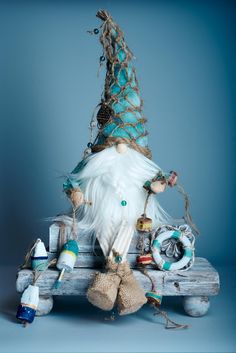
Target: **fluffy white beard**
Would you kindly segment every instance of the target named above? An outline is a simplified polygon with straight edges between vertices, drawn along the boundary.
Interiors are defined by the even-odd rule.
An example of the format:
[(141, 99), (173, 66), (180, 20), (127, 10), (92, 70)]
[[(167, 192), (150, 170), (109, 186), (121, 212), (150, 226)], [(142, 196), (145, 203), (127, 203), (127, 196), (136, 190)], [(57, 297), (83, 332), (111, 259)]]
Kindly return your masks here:
[[(117, 152), (114, 146), (95, 154), (90, 155), (86, 160), (86, 164), (78, 174), (73, 174), (69, 177), (79, 181), (80, 187), (84, 194), (86, 200), (92, 202), (92, 206), (86, 205), (80, 207), (78, 214), (78, 228), (87, 232), (94, 232), (98, 239), (105, 256), (108, 255), (121, 224), (125, 222), (129, 228), (135, 231), (136, 221), (143, 212), (147, 193), (143, 187), (144, 182), (151, 179), (161, 170), (156, 164), (141, 154), (130, 148), (124, 155)], [(171, 219), (161, 207), (154, 196), (151, 196), (149, 200), (146, 214), (153, 220), (154, 227), (167, 222)], [(121, 205), (122, 200), (127, 202), (126, 206)]]

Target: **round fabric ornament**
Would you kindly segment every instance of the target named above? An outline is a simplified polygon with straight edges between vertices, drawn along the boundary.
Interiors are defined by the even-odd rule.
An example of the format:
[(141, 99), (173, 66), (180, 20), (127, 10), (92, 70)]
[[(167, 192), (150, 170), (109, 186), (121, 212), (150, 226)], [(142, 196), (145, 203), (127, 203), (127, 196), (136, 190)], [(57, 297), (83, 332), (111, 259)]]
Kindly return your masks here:
[[(186, 224), (186, 228), (182, 226), (178, 228), (172, 227), (173, 229), (165, 231), (157, 235), (152, 244), (152, 253), (154, 261), (160, 270), (167, 271), (172, 271), (188, 269), (193, 264), (194, 254), (194, 238), (192, 234), (191, 234), (193, 241), (186, 233), (189, 232), (189, 228)], [(161, 251), (162, 243), (168, 239), (174, 239), (180, 242), (184, 251), (182, 257), (178, 261), (174, 262), (165, 261), (162, 256)], [(185, 233), (184, 229), (187, 229)]]

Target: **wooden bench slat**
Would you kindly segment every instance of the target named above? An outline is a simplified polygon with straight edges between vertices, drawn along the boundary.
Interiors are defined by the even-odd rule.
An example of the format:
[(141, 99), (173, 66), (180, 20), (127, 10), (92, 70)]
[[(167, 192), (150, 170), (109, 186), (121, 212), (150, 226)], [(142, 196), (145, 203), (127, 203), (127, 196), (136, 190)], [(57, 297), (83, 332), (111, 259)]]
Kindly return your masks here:
[[(79, 253), (78, 257), (75, 264), (75, 268), (101, 268), (104, 266), (105, 260), (104, 256), (100, 253), (101, 254), (96, 256), (92, 253)], [(211, 269), (213, 268), (207, 260), (202, 258), (198, 258), (198, 265), (192, 267), (192, 271), (212, 270)], [(130, 253), (128, 254), (127, 255), (127, 259), (132, 269), (137, 267), (137, 263), (136, 259), (138, 254), (134, 254)], [(52, 253), (48, 252), (49, 260), (51, 260), (57, 257), (57, 253)], [(156, 266), (151, 264), (146, 267), (148, 268), (156, 268)]]
[[(196, 258), (195, 264), (190, 270), (178, 273), (170, 272), (165, 272), (157, 270), (149, 269), (148, 272), (154, 279), (161, 294), (167, 296), (199, 296), (197, 295), (206, 296), (216, 295), (219, 290), (219, 277), (217, 272), (209, 263), (206, 259)], [(65, 274), (63, 283), (60, 289), (54, 289), (53, 287), (59, 273), (56, 269), (51, 269), (51, 268), (42, 273), (37, 282), (40, 289), (40, 295), (86, 295), (87, 289), (91, 281), (96, 269), (84, 268), (76, 268), (71, 274)], [(18, 292), (23, 292), (26, 287), (32, 282), (33, 276), (32, 271), (28, 269), (25, 269), (18, 272), (16, 287)], [(138, 270), (134, 270), (134, 274), (145, 291), (150, 290), (151, 286), (150, 280)]]

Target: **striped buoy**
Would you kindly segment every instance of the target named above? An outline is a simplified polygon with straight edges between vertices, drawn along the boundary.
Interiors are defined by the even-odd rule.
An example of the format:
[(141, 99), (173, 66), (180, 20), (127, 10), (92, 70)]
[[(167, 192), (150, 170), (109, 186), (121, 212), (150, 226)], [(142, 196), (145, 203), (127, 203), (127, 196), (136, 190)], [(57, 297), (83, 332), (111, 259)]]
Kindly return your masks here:
[(38, 239), (37, 243), (34, 249), (33, 254), (31, 257), (31, 266), (33, 270), (42, 271), (47, 267), (48, 261), (48, 255), (45, 247), (44, 242), (41, 241), (41, 239)]
[(55, 288), (59, 288), (61, 284), (64, 274), (64, 272), (72, 272), (78, 255), (79, 249), (78, 245), (76, 240), (69, 240), (63, 247), (58, 259), (56, 266), (61, 272), (58, 279), (55, 284)]
[[(169, 271), (181, 270), (188, 266), (194, 257), (194, 250), (193, 245), (188, 236), (179, 230), (168, 230), (161, 233), (157, 235), (152, 244), (152, 252), (153, 258), (156, 264), (160, 270)], [(164, 260), (161, 255), (161, 248), (163, 241), (171, 238), (176, 239), (181, 243), (184, 250), (184, 254), (180, 260), (176, 262), (169, 262)]]
[(147, 299), (149, 304), (152, 304), (159, 307), (161, 305), (162, 299), (162, 295), (158, 294), (156, 291), (152, 290), (153, 291), (147, 291), (145, 295)]
[(28, 323), (32, 323), (34, 319), (39, 301), (39, 287), (35, 285), (29, 285), (23, 293), (21, 299), (20, 306), (19, 304), (16, 316), (23, 324)]

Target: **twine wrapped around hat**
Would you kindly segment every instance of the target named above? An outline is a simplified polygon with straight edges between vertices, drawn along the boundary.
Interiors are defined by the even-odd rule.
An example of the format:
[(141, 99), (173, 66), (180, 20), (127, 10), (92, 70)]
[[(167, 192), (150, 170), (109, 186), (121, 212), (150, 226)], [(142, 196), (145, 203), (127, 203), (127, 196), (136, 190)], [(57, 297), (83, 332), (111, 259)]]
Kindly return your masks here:
[(104, 21), (101, 27), (101, 32), (100, 41), (103, 47), (104, 55), (100, 59), (101, 61), (106, 60), (106, 75), (104, 93), (100, 104), (100, 108), (97, 114), (98, 125), (99, 131), (95, 142), (91, 148), (93, 152), (98, 152), (106, 148), (119, 143), (123, 143), (127, 144), (132, 148), (151, 159), (151, 152), (147, 146), (147, 132), (145, 126), (146, 119), (143, 115), (142, 107), (144, 102), (141, 99), (135, 69), (132, 63), (133, 54), (128, 47), (124, 39), (124, 35), (119, 27), (113, 20), (109, 13), (105, 10), (97, 11), (97, 17)]

